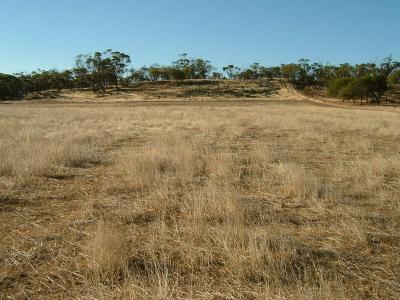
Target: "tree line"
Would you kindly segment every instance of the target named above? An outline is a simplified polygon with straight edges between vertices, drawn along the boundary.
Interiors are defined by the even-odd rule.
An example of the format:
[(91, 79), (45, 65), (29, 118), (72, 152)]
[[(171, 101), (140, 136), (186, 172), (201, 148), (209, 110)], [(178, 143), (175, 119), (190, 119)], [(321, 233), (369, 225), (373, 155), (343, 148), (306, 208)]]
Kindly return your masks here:
[(279, 66), (264, 66), (256, 62), (249, 67), (241, 68), (232, 64), (223, 67), (219, 70), (211, 64), (209, 60), (201, 58), (191, 58), (186, 54), (181, 54), (171, 65), (161, 66), (156, 64), (135, 69), (129, 67), (132, 61), (131, 57), (125, 53), (109, 49), (103, 52), (76, 56), (74, 68), (61, 71), (55, 69), (47, 70), (39, 70), (29, 73), (4, 74), (0, 73), (0, 99), (16, 99), (32, 92), (38, 92), (52, 89), (56, 90), (80, 88), (89, 88), (96, 92), (106, 92), (106, 88), (113, 87), (118, 89), (131, 83), (145, 81), (172, 81), (192, 79), (241, 80), (254, 80), (261, 79), (270, 80), (280, 78), (289, 81), (297, 88), (301, 90), (312, 88), (325, 89), (329, 96), (343, 99), (375, 102), (381, 104), (382, 96), (391, 85), (400, 84), (400, 62), (394, 61), (390, 55), (379, 63), (367, 63), (352, 65), (348, 63), (337, 65), (313, 63), (306, 59), (301, 59), (297, 63), (283, 64)]

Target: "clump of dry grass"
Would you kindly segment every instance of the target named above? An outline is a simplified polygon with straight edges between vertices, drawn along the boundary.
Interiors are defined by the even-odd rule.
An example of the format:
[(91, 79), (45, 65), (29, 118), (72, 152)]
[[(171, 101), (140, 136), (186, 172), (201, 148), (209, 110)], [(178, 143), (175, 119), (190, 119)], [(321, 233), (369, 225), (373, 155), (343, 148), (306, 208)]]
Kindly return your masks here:
[(168, 174), (175, 171), (175, 167), (173, 158), (161, 148), (159, 149), (144, 149), (139, 149), (138, 152), (134, 152), (121, 158), (118, 167), (123, 173), (124, 189), (130, 189), (136, 191), (142, 191), (148, 188), (150, 188), (160, 180), (163, 175)]
[(299, 197), (304, 198), (317, 198), (321, 195), (323, 191), (323, 187), (317, 178), (310, 172), (305, 170), (302, 165), (298, 165), (291, 163), (281, 163), (276, 166), (276, 172), (279, 177), (279, 182), (281, 182), (282, 188), (282, 193), (285, 198)]
[(81, 168), (91, 166), (100, 163), (103, 159), (100, 154), (97, 146), (95, 142), (87, 138), (79, 139), (71, 141), (64, 146), (61, 153), (61, 157), (60, 161), (64, 167)]
[(105, 280), (115, 280), (127, 273), (129, 265), (129, 260), (131, 255), (128, 241), (126, 236), (113, 224), (99, 223), (93, 236), (89, 241), (86, 248), (88, 264), (87, 264), (93, 275)]
[(189, 144), (173, 135), (165, 138), (157, 142), (150, 147), (143, 147), (138, 149), (134, 149), (118, 159), (116, 170), (122, 177), (118, 185), (122, 185), (121, 189), (126, 189), (142, 192), (151, 188), (161, 182), (181, 186), (189, 183), (193, 180), (204, 175), (208, 172), (207, 167), (207, 161), (208, 155), (203, 151), (207, 151), (202, 146), (198, 146), (195, 141)]
[(220, 185), (208, 181), (205, 186), (187, 193), (185, 199), (185, 204), (183, 205), (182, 212), (186, 217), (190, 224), (203, 223), (217, 223), (232, 224), (241, 220), (241, 211), (239, 208), (238, 193), (235, 188), (227, 184)]

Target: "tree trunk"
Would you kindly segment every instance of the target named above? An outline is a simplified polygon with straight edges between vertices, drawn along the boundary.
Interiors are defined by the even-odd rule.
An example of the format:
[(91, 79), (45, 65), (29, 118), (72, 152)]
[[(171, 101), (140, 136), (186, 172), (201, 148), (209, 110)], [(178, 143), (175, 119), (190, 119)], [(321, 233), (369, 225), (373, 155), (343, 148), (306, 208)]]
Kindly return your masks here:
[(99, 84), (102, 91), (104, 94), (106, 92), (104, 83), (100, 81), (100, 83)]

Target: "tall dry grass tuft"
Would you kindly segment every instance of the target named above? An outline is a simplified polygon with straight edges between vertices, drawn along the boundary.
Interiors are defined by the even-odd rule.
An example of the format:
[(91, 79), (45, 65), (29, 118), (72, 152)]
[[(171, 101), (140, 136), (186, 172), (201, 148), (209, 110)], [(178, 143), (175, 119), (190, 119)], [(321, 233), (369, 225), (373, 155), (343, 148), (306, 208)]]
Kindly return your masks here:
[(122, 278), (128, 274), (129, 260), (132, 254), (130, 252), (130, 245), (126, 236), (114, 224), (99, 223), (93, 237), (88, 242), (86, 249), (87, 266), (91, 272), (91, 275), (104, 280), (116, 280)]
[(104, 159), (99, 152), (98, 146), (96, 144), (91, 138), (82, 138), (67, 142), (62, 149), (61, 156), (61, 161), (62, 165), (66, 167), (77, 168), (82, 168), (92, 166), (100, 163)]
[(183, 213), (191, 224), (204, 223), (220, 223), (233, 224), (241, 221), (241, 213), (240, 204), (238, 198), (238, 192), (231, 186), (224, 184), (220, 185), (208, 181), (205, 186), (187, 193), (185, 196), (185, 201), (183, 207)]
[(285, 198), (301, 197), (302, 198), (316, 198), (320, 197), (323, 191), (323, 187), (316, 176), (313, 175), (310, 171), (306, 171), (302, 165), (295, 164), (291, 163), (281, 163), (276, 166), (276, 172), (279, 177), (279, 182), (281, 182), (282, 188), (282, 193)]
[(129, 152), (118, 160), (116, 170), (122, 177), (121, 188), (136, 191), (142, 192), (151, 188), (159, 182), (168, 182), (171, 184), (183, 185), (189, 182), (197, 174), (201, 173), (203, 168), (203, 162), (198, 158), (191, 145), (180, 144), (181, 141), (177, 140), (171, 145), (172, 141), (165, 140), (152, 145), (151, 147), (147, 146)]

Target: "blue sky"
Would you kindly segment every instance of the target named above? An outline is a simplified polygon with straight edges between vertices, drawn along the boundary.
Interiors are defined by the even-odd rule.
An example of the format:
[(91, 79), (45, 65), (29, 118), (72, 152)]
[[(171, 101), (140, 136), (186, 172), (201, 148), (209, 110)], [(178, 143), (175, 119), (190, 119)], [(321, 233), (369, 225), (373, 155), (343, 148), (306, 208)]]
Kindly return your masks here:
[(133, 59), (133, 66), (149, 65), (153, 63), (168, 64), (180, 53), (186, 52), (192, 57), (207, 57), (216, 67), (232, 63), (242, 67), (255, 62), (270, 65), (293, 62), (301, 58), (308, 58), (314, 61), (337, 63), (347, 62), (354, 63), (376, 61), (391, 54), (400, 59), (400, 0), (394, 0), (263, 0), (149, 0), (145, 1), (127, 0), (0, 0), (0, 72), (32, 71), (38, 68), (67, 68), (72, 66), (76, 55), (110, 48), (128, 53)]

